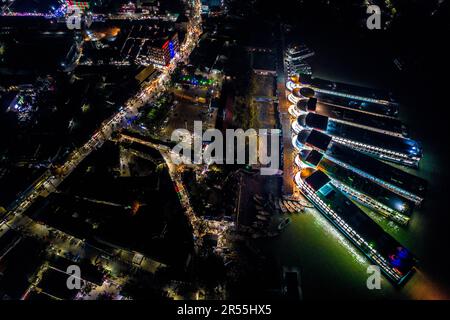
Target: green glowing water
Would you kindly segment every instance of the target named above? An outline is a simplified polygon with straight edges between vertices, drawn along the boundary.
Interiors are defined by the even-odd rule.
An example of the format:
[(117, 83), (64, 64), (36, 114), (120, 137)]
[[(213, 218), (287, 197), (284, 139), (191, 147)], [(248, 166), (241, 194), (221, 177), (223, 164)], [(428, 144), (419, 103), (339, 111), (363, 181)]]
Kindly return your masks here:
[[(450, 241), (450, 233), (448, 229), (450, 222), (450, 216), (444, 208), (448, 197), (448, 184), (449, 170), (446, 157), (443, 130), (446, 126), (444, 119), (427, 112), (421, 112), (424, 107), (423, 101), (415, 101), (413, 97), (403, 97), (400, 118), (407, 124), (414, 137), (424, 144), (424, 156), (419, 170), (401, 168), (425, 179), (430, 183), (426, 200), (421, 208), (416, 209), (408, 226), (401, 227), (367, 208), (361, 208), (387, 232), (416, 255), (419, 260), (416, 272), (402, 287), (395, 287), (383, 277), (381, 290), (368, 290), (366, 285), (368, 261), (352, 244), (336, 231), (332, 225), (315, 210), (311, 209), (306, 214), (292, 215), (292, 222), (279, 238), (259, 241), (261, 249), (268, 255), (275, 257), (284, 266), (295, 266), (300, 268), (304, 299), (437, 299), (450, 298), (450, 277), (446, 263), (447, 245)], [(331, 74), (329, 78), (344, 82), (349, 79), (339, 79)], [(387, 70), (382, 70), (378, 76), (386, 78)]]

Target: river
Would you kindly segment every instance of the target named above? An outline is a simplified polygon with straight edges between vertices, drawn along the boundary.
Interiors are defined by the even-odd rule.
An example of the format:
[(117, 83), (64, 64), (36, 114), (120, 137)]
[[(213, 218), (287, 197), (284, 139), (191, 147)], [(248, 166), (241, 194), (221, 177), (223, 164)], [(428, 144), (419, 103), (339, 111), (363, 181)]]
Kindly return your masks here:
[[(292, 38), (302, 39), (316, 54), (311, 61), (313, 71), (316, 76), (332, 80), (394, 91), (401, 105), (400, 118), (407, 124), (412, 137), (423, 143), (424, 154), (419, 170), (408, 169), (406, 170), (427, 180), (429, 184), (428, 194), (422, 207), (415, 210), (409, 225), (405, 228), (397, 226), (376, 213), (364, 209), (383, 229), (412, 251), (419, 259), (416, 272), (403, 286), (396, 288), (384, 277), (382, 281), (381, 290), (368, 290), (366, 285), (368, 261), (352, 244), (341, 235), (314, 209), (309, 209), (307, 213), (292, 216), (292, 222), (278, 238), (258, 241), (259, 246), (265, 254), (274, 258), (283, 266), (295, 266), (300, 268), (304, 299), (450, 299), (450, 282), (449, 265), (446, 258), (450, 241), (450, 217), (446, 204), (449, 173), (446, 134), (446, 117), (440, 116), (443, 109), (434, 93), (437, 92), (431, 83), (427, 83), (437, 70), (439, 66), (427, 55), (425, 63), (427, 70), (402, 72), (397, 69), (393, 62), (395, 55), (388, 42), (384, 45), (380, 40), (374, 41), (369, 37), (348, 33), (327, 28), (320, 29), (309, 27), (305, 24)], [(407, 43), (405, 49), (412, 45)]]

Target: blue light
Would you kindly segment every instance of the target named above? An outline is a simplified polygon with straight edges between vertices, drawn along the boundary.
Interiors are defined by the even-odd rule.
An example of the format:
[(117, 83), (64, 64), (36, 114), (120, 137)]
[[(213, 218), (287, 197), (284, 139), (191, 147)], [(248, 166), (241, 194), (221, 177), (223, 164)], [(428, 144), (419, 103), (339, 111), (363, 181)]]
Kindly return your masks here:
[(398, 248), (399, 252), (398, 251), (398, 256), (402, 259), (406, 258), (408, 255), (408, 251), (404, 248)]
[(172, 41), (170, 41), (169, 44), (170, 57), (172, 60), (175, 56), (175, 51), (174, 46)]
[(400, 266), (401, 264), (401, 259), (399, 258), (395, 255), (391, 255), (389, 258), (390, 261), (392, 266), (396, 268)]

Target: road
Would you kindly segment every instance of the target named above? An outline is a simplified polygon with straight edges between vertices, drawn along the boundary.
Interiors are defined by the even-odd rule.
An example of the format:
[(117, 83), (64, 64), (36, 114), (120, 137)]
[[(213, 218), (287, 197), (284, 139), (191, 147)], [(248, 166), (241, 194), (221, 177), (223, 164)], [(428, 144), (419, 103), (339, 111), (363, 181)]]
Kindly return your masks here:
[[(166, 90), (166, 86), (171, 74), (179, 63), (187, 60), (197, 44), (202, 31), (201, 18), (201, 4), (200, 0), (196, 0), (194, 4), (194, 9), (188, 25), (188, 32), (186, 36), (186, 40), (181, 44), (180, 51), (177, 55), (155, 80), (129, 100), (118, 112), (108, 119), (104, 121), (101, 127), (90, 138), (83, 146), (73, 151), (69, 156), (67, 160), (60, 168), (60, 174), (54, 175), (49, 171), (45, 172), (33, 185), (20, 195), (2, 221), (2, 226), (0, 229), (0, 237), (5, 234), (8, 228), (22, 230), (36, 223), (28, 217), (24, 215), (24, 212), (31, 207), (40, 196), (46, 197), (51, 193), (56, 191), (57, 188), (77, 167), (91, 152), (102, 146), (105, 141), (111, 138), (112, 133), (119, 129), (127, 126), (127, 118), (137, 115), (139, 109), (150, 101), (156, 95)], [(58, 230), (56, 230), (64, 236), (73, 238)]]
[(162, 145), (152, 143), (148, 141), (123, 134), (120, 134), (119, 140), (141, 144), (150, 147), (159, 151), (166, 163), (170, 177), (179, 196), (181, 204), (189, 221), (193, 231), (193, 235), (197, 246), (201, 246), (201, 238), (206, 233), (213, 234), (218, 236), (218, 249), (227, 246), (225, 234), (228, 229), (234, 226), (233, 222), (223, 221), (213, 221), (204, 219), (196, 215), (191, 205), (188, 193), (184, 187), (181, 175), (178, 170), (178, 166), (172, 161), (172, 157), (176, 156), (169, 147)]

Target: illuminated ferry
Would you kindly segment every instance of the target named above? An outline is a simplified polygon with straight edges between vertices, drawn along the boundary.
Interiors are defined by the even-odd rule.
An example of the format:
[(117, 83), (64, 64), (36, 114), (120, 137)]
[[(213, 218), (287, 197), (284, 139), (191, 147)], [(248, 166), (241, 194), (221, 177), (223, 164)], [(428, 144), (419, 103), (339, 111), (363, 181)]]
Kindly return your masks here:
[(342, 191), (348, 197), (380, 213), (390, 219), (400, 224), (405, 225), (409, 222), (413, 209), (415, 206), (414, 202), (385, 188), (371, 180), (360, 175), (332, 161), (316, 150), (303, 149), (299, 153), (295, 162), (300, 167), (309, 166), (320, 170), (327, 174), (331, 179), (331, 183)]
[(382, 117), (361, 112), (357, 110), (350, 109), (327, 103), (322, 102), (316, 98), (300, 99), (296, 105), (292, 105), (292, 110), (288, 110), (293, 116), (297, 115), (297, 117), (304, 113), (312, 112), (329, 118), (336, 122), (369, 130), (384, 134), (402, 138), (408, 135), (405, 125), (400, 120), (392, 118)]
[(422, 148), (419, 143), (411, 139), (398, 137), (354, 126), (333, 120), (325, 116), (313, 113), (299, 115), (297, 121), (300, 127), (311, 129), (315, 129), (325, 133), (332, 137), (335, 142), (365, 153), (380, 159), (397, 163), (413, 167), (418, 167), (420, 161), (422, 156)]
[(346, 83), (342, 83), (334, 81), (324, 79), (319, 77), (302, 74), (292, 78), (299, 81), (296, 82), (303, 85), (307, 85), (313, 88), (329, 92), (334, 95), (350, 95), (355, 96), (355, 99), (365, 100), (387, 105), (395, 105), (396, 103), (392, 98), (391, 94), (383, 90), (376, 89), (359, 86)]
[(382, 229), (377, 223), (372, 220), (360, 209), (352, 202), (336, 187), (332, 183), (328, 176), (321, 171), (311, 168), (302, 168), (295, 176), (295, 181), (301, 191), (330, 222), (360, 250), (364, 253), (367, 258), (379, 267), (382, 272), (395, 284), (400, 284), (407, 279), (413, 270), (416, 260), (412, 253), (404, 247)]
[(380, 99), (377, 99), (360, 96), (323, 89), (299, 82), (299, 78), (294, 77), (286, 83), (286, 87), (292, 93), (288, 96), (288, 100), (295, 105), (300, 99), (316, 97), (318, 101), (329, 104), (353, 110), (356, 110), (360, 112), (387, 118), (397, 118), (399, 113), (399, 107), (396, 103)]
[(304, 149), (313, 149), (323, 154), (325, 158), (337, 165), (341, 166), (352, 171), (413, 202), (418, 206), (422, 201), (426, 192), (426, 181), (397, 168), (389, 165), (372, 157), (334, 141), (331, 137), (317, 130), (302, 129), (296, 137), (294, 144), (299, 150)]

